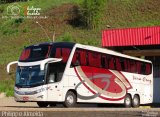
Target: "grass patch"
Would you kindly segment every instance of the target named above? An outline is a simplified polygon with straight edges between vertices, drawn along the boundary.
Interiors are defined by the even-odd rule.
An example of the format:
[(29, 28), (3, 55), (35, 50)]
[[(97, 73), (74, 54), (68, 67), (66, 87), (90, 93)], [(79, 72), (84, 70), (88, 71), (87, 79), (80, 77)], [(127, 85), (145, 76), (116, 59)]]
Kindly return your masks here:
[(1, 80), (0, 83), (0, 93), (3, 92), (5, 92), (7, 97), (13, 96), (14, 94), (14, 80), (10, 79), (11, 80), (6, 79), (8, 80)]

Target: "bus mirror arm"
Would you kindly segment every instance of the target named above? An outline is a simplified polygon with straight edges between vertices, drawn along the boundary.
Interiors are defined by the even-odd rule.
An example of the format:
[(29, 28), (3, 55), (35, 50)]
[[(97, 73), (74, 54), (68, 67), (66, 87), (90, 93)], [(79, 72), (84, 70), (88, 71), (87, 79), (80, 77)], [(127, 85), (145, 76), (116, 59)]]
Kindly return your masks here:
[(40, 68), (42, 70), (44, 70), (46, 62), (47, 63), (51, 63), (58, 62), (62, 61), (62, 58), (50, 58), (46, 59), (41, 63)]
[[(54, 60), (47, 62), (50, 63), (58, 62), (62, 61), (62, 58), (54, 58)], [(56, 60), (55, 61), (55, 59), (56, 59)]]
[(17, 64), (18, 62), (19, 61), (14, 61), (7, 64), (7, 72), (9, 75), (10, 71), (10, 66), (14, 64)]

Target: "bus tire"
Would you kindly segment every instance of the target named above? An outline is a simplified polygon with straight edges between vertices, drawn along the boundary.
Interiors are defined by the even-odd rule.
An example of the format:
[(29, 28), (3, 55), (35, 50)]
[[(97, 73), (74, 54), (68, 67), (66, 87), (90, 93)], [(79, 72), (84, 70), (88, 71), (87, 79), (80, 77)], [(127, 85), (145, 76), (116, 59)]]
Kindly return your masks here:
[(68, 92), (67, 92), (64, 103), (62, 104), (66, 107), (75, 107), (77, 100), (76, 94), (74, 92), (70, 91)]
[(134, 98), (132, 100), (132, 106), (135, 108), (139, 107), (140, 103), (140, 99), (138, 95), (134, 95)]
[(46, 102), (37, 102), (37, 105), (40, 107), (47, 107), (49, 104)]
[(124, 101), (124, 105), (126, 108), (130, 108), (132, 104), (132, 100), (130, 95), (128, 94), (126, 94)]

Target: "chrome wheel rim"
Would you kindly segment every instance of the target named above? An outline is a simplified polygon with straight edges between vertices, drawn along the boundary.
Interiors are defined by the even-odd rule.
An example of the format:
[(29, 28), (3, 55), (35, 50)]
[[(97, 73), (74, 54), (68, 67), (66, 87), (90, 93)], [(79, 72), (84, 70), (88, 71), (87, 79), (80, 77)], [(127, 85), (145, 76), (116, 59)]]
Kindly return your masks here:
[(134, 104), (134, 105), (138, 105), (139, 102), (137, 98), (136, 98), (133, 100)]
[(67, 103), (71, 105), (72, 103), (73, 105), (74, 100), (73, 96), (69, 95), (66, 100), (67, 100)]
[(131, 102), (129, 98), (125, 98), (127, 99), (125, 101), (127, 106), (131, 104)]

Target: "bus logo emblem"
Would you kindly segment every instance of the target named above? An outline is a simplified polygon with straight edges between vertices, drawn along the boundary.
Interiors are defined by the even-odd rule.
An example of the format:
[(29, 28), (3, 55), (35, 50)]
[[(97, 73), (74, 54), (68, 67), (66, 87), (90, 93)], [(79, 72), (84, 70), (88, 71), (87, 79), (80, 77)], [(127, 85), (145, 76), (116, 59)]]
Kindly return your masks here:
[[(84, 96), (78, 93), (78, 95), (77, 93), (78, 98), (85, 100), (93, 99), (97, 97), (99, 97), (106, 100), (112, 100), (112, 101), (116, 100), (120, 100), (124, 98), (127, 92), (127, 90), (132, 88), (131, 84), (128, 81), (122, 74), (117, 71), (113, 70), (105, 70), (105, 72), (100, 73), (88, 76), (86, 73), (89, 73), (89, 71), (85, 71), (86, 69), (82, 67), (79, 66), (75, 68), (75, 71), (77, 75), (81, 82), (78, 83), (76, 87), (76, 91), (77, 90), (79, 86), (83, 84), (89, 91), (93, 93), (93, 95), (89, 96)], [(97, 69), (99, 68), (94, 68)]]

